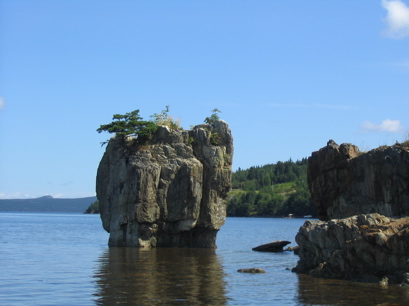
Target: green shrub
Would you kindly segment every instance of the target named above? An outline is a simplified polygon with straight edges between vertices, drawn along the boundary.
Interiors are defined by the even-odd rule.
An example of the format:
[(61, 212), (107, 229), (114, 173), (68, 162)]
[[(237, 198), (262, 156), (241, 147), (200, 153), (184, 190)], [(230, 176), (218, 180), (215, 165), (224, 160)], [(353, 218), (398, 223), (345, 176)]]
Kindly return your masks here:
[(172, 129), (178, 129), (181, 127), (180, 124), (180, 120), (176, 120), (171, 116), (167, 113), (169, 113), (169, 107), (171, 106), (167, 105), (165, 110), (162, 110), (161, 113), (157, 114), (157, 112), (149, 117), (153, 118), (153, 122), (157, 125), (170, 127), (168, 128)]
[(209, 117), (206, 117), (204, 121), (206, 123), (211, 125), (211, 124), (220, 119), (218, 113), (221, 113), (221, 111), (216, 108), (211, 111), (212, 113), (213, 114)]
[(216, 132), (211, 132), (210, 139), (210, 143), (213, 145), (218, 145), (220, 141), (220, 135)]

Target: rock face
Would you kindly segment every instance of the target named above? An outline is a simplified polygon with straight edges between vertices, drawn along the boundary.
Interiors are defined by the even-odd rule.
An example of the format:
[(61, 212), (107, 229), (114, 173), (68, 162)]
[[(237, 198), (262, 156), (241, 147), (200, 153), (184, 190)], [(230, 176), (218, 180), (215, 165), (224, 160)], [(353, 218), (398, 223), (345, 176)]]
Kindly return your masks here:
[[(306, 221), (296, 236), (300, 258), (295, 271), (321, 277), (376, 282), (383, 284), (392, 283), (402, 283), (409, 284), (409, 220), (409, 185), (409, 152), (408, 143), (375, 149), (361, 154), (356, 146), (349, 144), (338, 145), (331, 139), (325, 147), (314, 153), (308, 160), (308, 182), (312, 197), (322, 221)], [(393, 219), (394, 216), (406, 218)]]
[(398, 219), (393, 219), (377, 214), (363, 214), (343, 219), (335, 219), (328, 222), (320, 221), (306, 221), (296, 236), (296, 241), (300, 247), (299, 252), (300, 259), (295, 271), (319, 277), (344, 279), (370, 282), (391, 283), (409, 283), (409, 217)]
[(227, 123), (218, 119), (211, 125), (205, 124), (197, 126), (190, 130), (174, 130), (161, 126), (149, 142), (138, 142), (138, 139), (114, 137), (110, 140), (97, 171), (96, 190), (100, 205), (101, 217), (104, 229), (110, 233), (109, 246), (154, 247), (215, 247), (216, 234), (225, 221), (227, 194), (231, 186), (233, 147), (233, 138)]
[(357, 147), (351, 144), (344, 144), (338, 145), (331, 139), (324, 148), (312, 153), (308, 160), (308, 182), (311, 194), (321, 220), (326, 220), (343, 218), (359, 214), (378, 213), (391, 217), (405, 216), (409, 214), (409, 145), (399, 144), (388, 147), (381, 147), (365, 153), (360, 153)]

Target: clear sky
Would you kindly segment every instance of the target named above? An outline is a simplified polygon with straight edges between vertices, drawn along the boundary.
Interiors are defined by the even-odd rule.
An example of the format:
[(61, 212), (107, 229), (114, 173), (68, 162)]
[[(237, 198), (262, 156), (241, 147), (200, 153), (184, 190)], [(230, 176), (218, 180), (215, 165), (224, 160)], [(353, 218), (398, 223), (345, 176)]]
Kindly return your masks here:
[(364, 150), (408, 139), (409, 115), (409, 1), (353, 0), (344, 1), (310, 0), (277, 1), (269, 0), (144, 1), (70, 0), (1, 0), (0, 9), (0, 198), (26, 198), (50, 195), (55, 197), (72, 198), (95, 195), (95, 178), (98, 165), (105, 150), (99, 143), (109, 138), (109, 134), (99, 134), (95, 131), (100, 125), (111, 122), (112, 114), (122, 114), (137, 109), (145, 119), (170, 105), (170, 115), (181, 119), (183, 128), (202, 123), (215, 107), (222, 111), (220, 117), (230, 125), (235, 141), (234, 170), (307, 157), (333, 139), (338, 143), (352, 143)]

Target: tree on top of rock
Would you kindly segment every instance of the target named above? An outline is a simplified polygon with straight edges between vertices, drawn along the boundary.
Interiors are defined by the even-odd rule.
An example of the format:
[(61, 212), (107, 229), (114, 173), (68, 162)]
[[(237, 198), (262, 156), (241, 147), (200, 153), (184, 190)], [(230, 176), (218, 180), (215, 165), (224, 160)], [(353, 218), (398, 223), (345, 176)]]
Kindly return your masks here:
[(204, 121), (206, 123), (211, 125), (211, 124), (220, 119), (218, 113), (221, 113), (221, 111), (216, 108), (211, 111), (212, 113), (213, 114), (209, 117), (206, 117)]
[(124, 115), (117, 114), (113, 115), (113, 121), (107, 124), (101, 125), (97, 130), (99, 133), (104, 132), (114, 133), (124, 138), (127, 136), (148, 136), (157, 131), (157, 126), (154, 122), (150, 121), (146, 121), (142, 120), (143, 118), (139, 116), (139, 110), (134, 110), (134, 111), (127, 113)]

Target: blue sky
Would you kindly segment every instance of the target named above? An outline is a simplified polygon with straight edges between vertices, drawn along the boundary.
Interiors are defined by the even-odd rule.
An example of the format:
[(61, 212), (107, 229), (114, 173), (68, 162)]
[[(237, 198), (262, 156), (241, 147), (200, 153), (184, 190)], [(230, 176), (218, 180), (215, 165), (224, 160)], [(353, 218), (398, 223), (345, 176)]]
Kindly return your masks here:
[(356, 1), (301, 0), (285, 1), (238, 0), (222, 1), (105, 1), (1, 0), (0, 8), (0, 198), (26, 198), (48, 195), (71, 198), (95, 195), (95, 179), (97, 167), (106, 148), (99, 145), (111, 135), (96, 133), (98, 126), (110, 122), (113, 114), (121, 114), (137, 109), (145, 119), (170, 105), (170, 115), (180, 119), (184, 129), (200, 123), (216, 108), (222, 111), (220, 117), (229, 123), (234, 139), (235, 151), (233, 169), (242, 168), (307, 157), (333, 139), (338, 143), (352, 143), (364, 150), (408, 139), (409, 119), (409, 1), (360, 0)]

